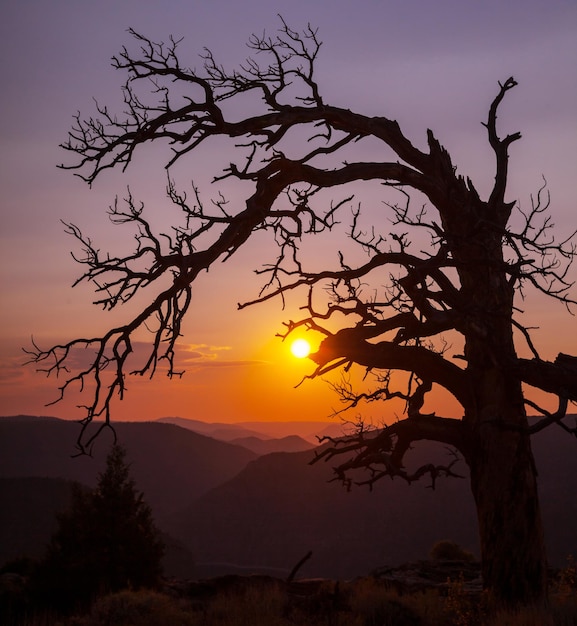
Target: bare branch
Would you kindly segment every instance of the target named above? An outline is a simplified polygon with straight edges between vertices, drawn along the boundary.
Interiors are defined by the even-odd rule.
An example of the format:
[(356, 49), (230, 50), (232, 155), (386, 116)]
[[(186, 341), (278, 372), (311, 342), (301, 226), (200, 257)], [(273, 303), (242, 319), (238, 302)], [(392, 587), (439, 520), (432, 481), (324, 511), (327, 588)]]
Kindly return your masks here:
[[(213, 181), (238, 180), (249, 190), (244, 201), (230, 202), (218, 189), (208, 205), (193, 184), (190, 198), (168, 177), (167, 195), (182, 217), (163, 232), (156, 232), (129, 190), (124, 202), (115, 201), (108, 214), (114, 225), (131, 230), (133, 247), (123, 255), (104, 252), (72, 222), (65, 227), (82, 248), (74, 257), (85, 270), (78, 280), (94, 284), (97, 304), (108, 310), (144, 294), (148, 301), (134, 318), (100, 337), (79, 339), (43, 350), (34, 344), (28, 354), (46, 374), (64, 376), (59, 398), (74, 386), (94, 394), (85, 407), (88, 422), (99, 415), (109, 421), (111, 399), (124, 395), (126, 374), (152, 376), (163, 363), (169, 376), (182, 375), (174, 358), (184, 316), (192, 305), (192, 286), (198, 275), (218, 261), (228, 260), (258, 232), (266, 232), (279, 248), (276, 257), (255, 269), (264, 281), (260, 292), (239, 305), (239, 309), (304, 289), (306, 302), (300, 319), (288, 321), (283, 338), (302, 326), (325, 337), (317, 353), (310, 356), (316, 367), (306, 379), (358, 365), (376, 376), (377, 388), (354, 391), (336, 387), (348, 405), (391, 398), (404, 399), (411, 430), (428, 432), (421, 410), (432, 385), (441, 385), (462, 405), (467, 424), (494, 423), (478, 407), (479, 380), (485, 375), (518, 390), (522, 381), (571, 401), (575, 396), (575, 378), (572, 366), (542, 362), (525, 325), (512, 317), (514, 297), (529, 285), (569, 306), (575, 303), (569, 271), (576, 252), (573, 235), (559, 242), (552, 236), (548, 193), (544, 184), (514, 227), (509, 221), (514, 205), (505, 201), (509, 146), (521, 137), (518, 132), (499, 138), (497, 116), (507, 92), (518, 85), (512, 77), (504, 82), (490, 105), (486, 127), (496, 162), (495, 184), (488, 199), (482, 199), (471, 180), (458, 175), (449, 154), (430, 129), (426, 134), (427, 151), (416, 148), (392, 118), (367, 116), (327, 104), (322, 97), (314, 69), (322, 42), (311, 25), (297, 33), (282, 18), (275, 34), (252, 35), (248, 43), (251, 56), (235, 69), (226, 69), (209, 49), (202, 53), (199, 70), (184, 65), (179, 58), (179, 40), (158, 43), (132, 30), (135, 51), (124, 47), (113, 59), (113, 66), (125, 74), (123, 114), (116, 114), (97, 102), (95, 117), (77, 117), (64, 147), (76, 160), (67, 166), (91, 184), (106, 168), (127, 168), (137, 151), (149, 143), (168, 146), (167, 167), (217, 137), (230, 140), (231, 163)], [(336, 247), (322, 268), (310, 266), (310, 247), (319, 233), (336, 234), (352, 201), (345, 247)], [(378, 180), (384, 192), (377, 206), (387, 211), (385, 220), (354, 198), (360, 183)], [(391, 157), (381, 163), (350, 159), (369, 141), (380, 143)], [(534, 360), (517, 359), (512, 334), (515, 325), (533, 353)], [(134, 335), (145, 328), (152, 337), (144, 357), (133, 352)], [(465, 346), (458, 365), (446, 358), (447, 344), (454, 337)], [(391, 388), (387, 372), (397, 369), (407, 373), (408, 388)], [(250, 113), (233, 117), (234, 105), (250, 91)], [(92, 354), (88, 365), (69, 367), (78, 348)], [(327, 202), (323, 191), (339, 187), (339, 200)], [(423, 233), (429, 240), (417, 249), (410, 233)], [(427, 204), (412, 208), (413, 191), (423, 195)], [(524, 414), (515, 417), (521, 430)]]
[[(489, 201), (490, 207), (505, 207), (504, 199), (508, 172), (508, 149), (510, 144), (520, 139), (522, 135), (518, 132), (508, 135), (501, 140), (498, 136), (496, 126), (498, 108), (507, 92), (519, 84), (511, 76), (502, 85), (500, 82), (500, 90), (490, 106), (488, 121), (485, 125), (488, 131), (489, 142), (495, 153), (496, 159), (496, 168), (495, 183)], [(510, 215), (506, 214), (503, 217), (503, 226), (505, 225)]]
[(323, 437), (319, 443), (326, 444), (320, 448), (312, 462), (331, 461), (336, 457), (349, 456), (348, 460), (342, 461), (335, 469), (336, 479), (342, 481), (348, 488), (353, 484), (349, 474), (356, 470), (368, 471), (369, 479), (356, 483), (370, 485), (386, 476), (393, 478), (398, 477), (410, 483), (425, 475), (429, 475), (433, 489), (439, 476), (460, 477), (452, 469), (458, 459), (454, 458), (448, 465), (426, 464), (411, 472), (407, 471), (403, 464), (404, 456), (414, 442), (425, 439), (441, 442), (458, 449), (465, 457), (469, 452), (466, 428), (460, 420), (430, 416), (415, 416), (412, 418), (396, 422), (380, 430), (366, 430), (361, 422), (355, 434), (339, 438)]
[(577, 357), (560, 353), (554, 362), (543, 361), (539, 359), (518, 359), (518, 365), (519, 375), (522, 381), (532, 386), (547, 392), (557, 395), (559, 398), (574, 402), (577, 401)]
[[(568, 403), (577, 401), (577, 357), (560, 354), (553, 364), (541, 359), (515, 302), (528, 286), (571, 307), (576, 304), (572, 274), (576, 232), (558, 241), (553, 234), (546, 184), (531, 198), (531, 208), (512, 218), (515, 204), (505, 200), (510, 145), (522, 137), (518, 132), (499, 137), (497, 117), (506, 94), (518, 84), (512, 77), (500, 85), (484, 123), (496, 163), (495, 182), (488, 198), (482, 198), (471, 180), (459, 175), (448, 151), (428, 128), (424, 151), (412, 144), (392, 118), (367, 116), (325, 103), (314, 70), (321, 43), (312, 27), (296, 32), (282, 20), (275, 34), (253, 35), (248, 43), (252, 56), (231, 71), (219, 63), (211, 51), (204, 51), (198, 71), (181, 64), (176, 40), (159, 44), (131, 30), (137, 52), (124, 48), (112, 62), (124, 75), (124, 113), (116, 114), (97, 102), (95, 117), (77, 117), (64, 148), (75, 159), (67, 166), (90, 184), (108, 168), (125, 169), (148, 143), (167, 147), (167, 167), (217, 137), (220, 149), (228, 139), (231, 161), (212, 181), (241, 181), (245, 196), (230, 202), (218, 189), (206, 207), (194, 185), (190, 199), (169, 177), (167, 193), (182, 219), (159, 234), (129, 191), (125, 203), (115, 203), (108, 212), (112, 223), (132, 231), (132, 247), (122, 255), (104, 252), (74, 224), (65, 225), (83, 251), (74, 255), (85, 271), (78, 280), (94, 284), (97, 304), (109, 310), (142, 295), (145, 303), (133, 318), (98, 337), (85, 337), (43, 349), (32, 343), (29, 360), (48, 376), (62, 377), (59, 400), (73, 388), (88, 395), (79, 446), (82, 453), (91, 447), (88, 425), (98, 416), (111, 427), (111, 402), (124, 396), (126, 375), (154, 375), (164, 363), (169, 376), (179, 376), (175, 350), (197, 277), (218, 262), (230, 259), (258, 233), (277, 243), (276, 259), (263, 259), (255, 271), (263, 280), (262, 290), (239, 307), (302, 291), (304, 303), (297, 318), (286, 322), (281, 338), (302, 327), (323, 337), (317, 352), (309, 356), (316, 367), (305, 379), (360, 367), (366, 375), (359, 390), (343, 382), (334, 386), (347, 409), (394, 398), (405, 403), (400, 419), (378, 431), (366, 428), (360, 415), (357, 432), (342, 439), (326, 439), (315, 461), (339, 459), (335, 476), (350, 486), (357, 471), (367, 471), (359, 482), (370, 485), (386, 476), (412, 482), (427, 475), (433, 488), (440, 476), (457, 476), (455, 452), (449, 461), (406, 468), (407, 452), (415, 442), (428, 439), (460, 452), (469, 467), (470, 482), (478, 511), (484, 583), (500, 603), (521, 605), (545, 600), (547, 562), (538, 507), (536, 476), (529, 435), (555, 423), (576, 435), (564, 421)], [(463, 407), (460, 420), (424, 411), (438, 385)], [(557, 396), (560, 409), (549, 413), (526, 395), (523, 383)], [(344, 235), (346, 245), (333, 245), (331, 253), (318, 254), (319, 232), (325, 242)], [(366, 162), (358, 157), (364, 147), (378, 146), (384, 160)], [(150, 336), (144, 356), (135, 350), (135, 334), (146, 329)], [(531, 351), (533, 359), (518, 358), (516, 328)], [(448, 347), (455, 341), (462, 352), (455, 363), (448, 358)], [(367, 182), (371, 189), (369, 208), (357, 197)], [(530, 427), (525, 407), (540, 413), (543, 418)], [(325, 191), (338, 189), (339, 200), (328, 202)], [(375, 200), (376, 182), (382, 195)]]

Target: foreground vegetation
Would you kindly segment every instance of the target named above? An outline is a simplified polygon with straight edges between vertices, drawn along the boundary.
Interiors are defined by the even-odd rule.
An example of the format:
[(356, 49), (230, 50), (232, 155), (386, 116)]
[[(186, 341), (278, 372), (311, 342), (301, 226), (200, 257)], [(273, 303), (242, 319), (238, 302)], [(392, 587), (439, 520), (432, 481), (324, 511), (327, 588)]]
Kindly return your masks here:
[(69, 595), (67, 605), (44, 602), (35, 587), (35, 562), (25, 559), (0, 568), (0, 624), (6, 626), (252, 626), (577, 626), (577, 562), (570, 556), (564, 569), (550, 572), (548, 605), (540, 607), (523, 607), (513, 610), (495, 606), (481, 589), (480, 567), (474, 556), (453, 541), (443, 539), (432, 546), (428, 560), (409, 563), (397, 568), (384, 568), (368, 576), (349, 581), (310, 579), (284, 580), (267, 576), (247, 576), (231, 575), (201, 580), (159, 579), (155, 585), (149, 587), (126, 584), (122, 588), (97, 591), (94, 586), (92, 600), (85, 602), (89, 588), (79, 595)]
[(391, 584), (372, 576), (349, 582), (319, 581), (289, 583), (269, 578), (253, 577), (232, 577), (180, 586), (168, 585), (161, 590), (124, 590), (99, 597), (85, 613), (60, 618), (49, 612), (23, 615), (16, 621), (3, 622), (17, 626), (157, 626), (164, 623), (173, 626), (324, 626), (569, 626), (577, 624), (577, 581), (575, 565), (572, 561), (553, 583), (549, 607), (541, 609), (526, 608), (513, 612), (491, 611), (482, 594), (471, 594), (462, 580), (449, 581), (442, 589), (427, 589), (406, 594), (391, 588)]
[[(396, 568), (384, 568), (367, 577), (345, 582), (321, 579), (287, 581), (266, 576), (228, 576), (198, 581), (166, 580), (161, 575), (162, 543), (142, 494), (136, 490), (121, 446), (113, 446), (95, 490), (77, 487), (70, 509), (58, 515), (58, 526), (47, 547), (46, 555), (39, 561), (24, 557), (6, 563), (0, 570), (0, 625), (5, 626), (259, 626), (453, 626), (577, 626), (577, 573), (574, 560), (570, 560), (566, 568), (551, 577), (549, 606), (542, 609), (528, 608), (508, 613), (496, 611), (481, 591), (481, 568), (474, 555), (453, 541), (441, 539), (432, 546), (428, 560), (412, 562)], [(293, 568), (290, 580), (309, 557), (310, 553)]]

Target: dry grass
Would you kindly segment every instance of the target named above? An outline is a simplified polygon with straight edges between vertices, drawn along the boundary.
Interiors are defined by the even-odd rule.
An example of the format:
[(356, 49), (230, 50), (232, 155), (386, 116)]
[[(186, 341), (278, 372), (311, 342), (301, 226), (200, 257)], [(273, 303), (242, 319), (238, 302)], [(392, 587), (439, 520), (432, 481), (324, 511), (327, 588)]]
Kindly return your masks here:
[(245, 584), (205, 599), (184, 598), (152, 591), (125, 591), (103, 597), (96, 601), (88, 614), (59, 621), (48, 615), (39, 615), (18, 626), (155, 626), (167, 624), (174, 626), (529, 626), (577, 626), (577, 574), (575, 563), (572, 559), (552, 587), (550, 606), (546, 609), (527, 608), (512, 612), (489, 613), (482, 595), (473, 596), (467, 590), (463, 580), (450, 581), (443, 592), (431, 589), (403, 594), (389, 588), (386, 583), (370, 577), (347, 583), (338, 584), (326, 581), (311, 597), (296, 597), (288, 593), (283, 584)]

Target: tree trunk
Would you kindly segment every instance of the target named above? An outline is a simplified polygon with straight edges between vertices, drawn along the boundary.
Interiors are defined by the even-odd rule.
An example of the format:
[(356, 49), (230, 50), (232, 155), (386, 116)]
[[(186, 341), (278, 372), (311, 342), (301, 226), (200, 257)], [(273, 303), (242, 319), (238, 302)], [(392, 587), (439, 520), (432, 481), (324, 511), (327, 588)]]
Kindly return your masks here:
[(497, 605), (509, 606), (539, 604), (547, 598), (547, 562), (537, 488), (536, 469), (532, 452), (521, 382), (513, 365), (517, 361), (509, 316), (503, 313), (495, 316), (487, 315), (474, 321), (476, 332), (469, 334), (466, 349), (473, 388), (474, 403), (465, 414), (465, 419), (472, 431), (470, 456), (471, 486), (476, 503), (479, 527), (484, 587)]
[(476, 502), (480, 537), (483, 581), (492, 601), (499, 605), (509, 606), (539, 604), (545, 600), (547, 589), (547, 563), (536, 481), (536, 474), (529, 437), (526, 433), (504, 429), (502, 424), (496, 423), (480, 424), (477, 440), (471, 461), (471, 487)]
[(517, 357), (513, 337), (512, 317), (514, 292), (506, 274), (497, 223), (493, 229), (472, 229), (474, 234), (456, 254), (463, 262), (459, 272), (465, 298), (469, 305), (465, 325), (465, 349), (474, 400), (471, 406), (466, 407), (464, 420), (471, 430), (471, 447), (468, 460), (471, 472), (471, 489), (476, 502), (480, 537), (483, 581), (492, 601), (505, 606), (540, 604), (547, 598), (547, 562), (536, 480), (536, 469), (532, 452), (521, 382), (516, 369)]

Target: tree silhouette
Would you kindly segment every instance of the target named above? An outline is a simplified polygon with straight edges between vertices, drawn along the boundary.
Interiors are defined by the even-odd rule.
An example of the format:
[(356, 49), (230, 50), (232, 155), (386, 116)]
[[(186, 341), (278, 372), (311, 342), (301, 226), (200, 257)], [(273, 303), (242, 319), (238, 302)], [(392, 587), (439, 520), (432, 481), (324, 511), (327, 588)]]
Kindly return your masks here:
[(40, 599), (62, 611), (85, 605), (101, 593), (117, 591), (124, 588), (154, 587), (160, 580), (163, 545), (152, 518), (151, 511), (130, 477), (124, 448), (115, 444), (107, 457), (105, 472), (99, 475), (97, 486), (93, 491), (79, 485), (74, 486), (71, 508), (58, 516), (58, 527), (51, 539), (46, 556), (39, 568), (35, 583)]
[[(136, 245), (123, 256), (104, 255), (76, 225), (67, 224), (68, 231), (82, 244), (83, 256), (77, 259), (86, 269), (81, 279), (95, 283), (101, 307), (112, 309), (154, 284), (158, 289), (136, 316), (100, 337), (79, 338), (47, 349), (33, 346), (30, 357), (45, 373), (65, 374), (59, 398), (78, 383), (91, 394), (83, 427), (99, 416), (109, 426), (111, 399), (123, 395), (133, 336), (144, 328), (152, 334), (148, 354), (130, 373), (152, 375), (164, 360), (169, 376), (180, 375), (175, 362), (175, 346), (192, 299), (192, 286), (197, 276), (218, 261), (230, 259), (246, 243), (267, 232), (278, 245), (278, 255), (256, 271), (263, 278), (263, 291), (238, 306), (245, 307), (301, 289), (303, 317), (286, 322), (283, 338), (299, 327), (314, 330), (324, 337), (317, 352), (309, 356), (316, 364), (312, 377), (358, 365), (375, 377), (374, 389), (360, 392), (344, 381), (334, 386), (347, 406), (399, 398), (406, 404), (404, 417), (380, 430), (369, 431), (362, 424), (352, 437), (330, 443), (319, 458), (338, 459), (337, 476), (348, 482), (356, 469), (369, 470), (368, 483), (387, 475), (412, 480), (456, 474), (453, 464), (428, 464), (409, 472), (403, 463), (411, 444), (426, 438), (455, 448), (466, 461), (478, 513), (484, 585), (496, 601), (513, 604), (542, 601), (546, 594), (546, 559), (530, 436), (550, 424), (577, 433), (566, 421), (568, 403), (577, 401), (577, 358), (561, 353), (553, 363), (541, 358), (515, 304), (530, 287), (568, 306), (575, 304), (568, 272), (576, 253), (572, 235), (559, 242), (552, 236), (547, 187), (543, 185), (525, 210), (506, 199), (509, 147), (522, 137), (517, 131), (500, 137), (496, 115), (506, 94), (518, 84), (512, 77), (500, 84), (484, 122), (495, 161), (495, 180), (488, 197), (482, 197), (470, 179), (459, 175), (446, 149), (428, 129), (424, 151), (411, 142), (394, 119), (367, 116), (325, 103), (314, 70), (321, 43), (311, 26), (298, 33), (283, 22), (276, 36), (252, 36), (248, 45), (255, 55), (230, 72), (207, 50), (199, 72), (181, 64), (175, 40), (160, 44), (132, 31), (139, 48), (133, 54), (125, 47), (112, 63), (128, 77), (123, 89), (126, 113), (122, 117), (97, 104), (98, 116), (77, 120), (64, 147), (76, 160), (66, 165), (90, 184), (108, 168), (127, 168), (136, 152), (150, 143), (170, 146), (167, 168), (212, 139), (230, 138), (231, 164), (214, 178), (238, 180), (249, 193), (230, 202), (220, 195), (207, 206), (194, 186), (191, 202), (169, 176), (168, 197), (182, 212), (183, 222), (158, 235), (132, 195), (109, 209), (112, 223), (133, 225)], [(305, 250), (321, 236), (338, 232), (349, 215), (347, 234), (321, 268)], [(435, 387), (444, 388), (461, 406), (460, 414), (445, 417), (424, 409)], [(352, 201), (355, 194), (377, 181), (383, 202), (379, 209)], [(66, 368), (75, 349), (88, 347), (96, 351), (88, 366), (68, 372)], [(558, 409), (551, 411), (537, 404), (530, 389), (540, 389), (558, 399)], [(358, 160), (364, 146), (383, 160)], [(517, 343), (524, 341), (533, 358), (518, 357)], [(91, 443), (85, 429), (78, 440), (82, 450)], [(526, 407), (542, 417), (529, 423)], [(456, 346), (461, 354), (449, 355), (449, 346)], [(340, 195), (329, 202), (327, 193)]]

